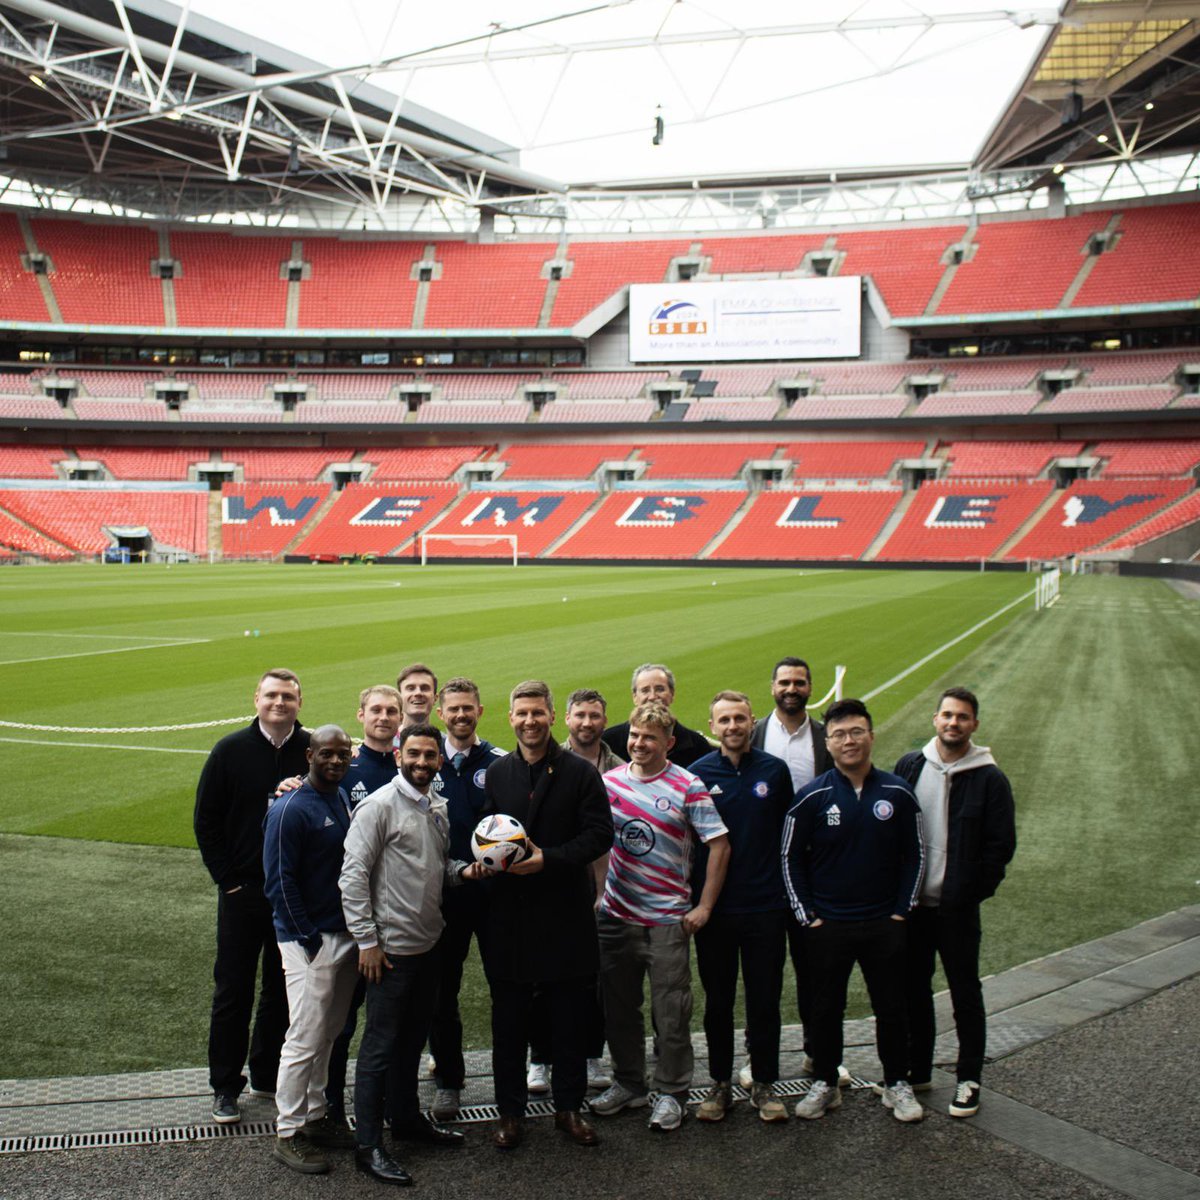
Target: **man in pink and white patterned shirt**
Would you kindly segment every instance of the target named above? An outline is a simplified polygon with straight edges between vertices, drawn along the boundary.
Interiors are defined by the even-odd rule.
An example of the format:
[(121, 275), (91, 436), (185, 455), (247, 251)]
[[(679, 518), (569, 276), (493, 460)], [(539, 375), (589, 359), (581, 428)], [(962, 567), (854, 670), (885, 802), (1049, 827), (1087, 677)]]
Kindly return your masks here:
[[(675, 721), (666, 705), (650, 701), (631, 713), (628, 746), (631, 762), (605, 774), (604, 780), (613, 816), (614, 834), (599, 909), (601, 976), (608, 1038), (614, 1071), (614, 1084), (589, 1104), (592, 1111), (603, 1115), (648, 1104), (641, 991), (647, 974), (658, 1047), (654, 1087), (659, 1094), (650, 1118), (650, 1129), (677, 1130), (683, 1118), (683, 1103), (692, 1080), (690, 936), (706, 924), (723, 883), (729, 856), (728, 833), (703, 783), (688, 771), (668, 761)], [(696, 839), (705, 842), (709, 853), (705, 887), (696, 906), (691, 903), (690, 879)]]

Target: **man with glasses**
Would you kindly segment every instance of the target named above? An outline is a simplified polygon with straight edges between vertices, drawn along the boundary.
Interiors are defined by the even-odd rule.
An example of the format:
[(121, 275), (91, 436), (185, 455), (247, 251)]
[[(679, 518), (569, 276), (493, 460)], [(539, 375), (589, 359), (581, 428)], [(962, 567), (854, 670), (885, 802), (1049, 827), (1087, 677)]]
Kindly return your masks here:
[(843, 1020), (848, 979), (856, 962), (863, 972), (876, 1022), (877, 1049), (883, 1070), (882, 1102), (900, 1122), (920, 1121), (924, 1113), (909, 1084), (904, 992), (905, 922), (919, 895), (923, 864), (919, 805), (903, 779), (872, 766), (873, 729), (870, 714), (861, 700), (847, 699), (835, 703), (825, 712), (826, 740), (835, 766), (801, 790), (785, 819), (782, 844), (784, 878), (792, 910), (804, 930), (813, 986), (810, 1038), (815, 1078), (810, 1090), (795, 1106), (795, 1116), (814, 1120), (841, 1104), (837, 1069), (843, 1053)]

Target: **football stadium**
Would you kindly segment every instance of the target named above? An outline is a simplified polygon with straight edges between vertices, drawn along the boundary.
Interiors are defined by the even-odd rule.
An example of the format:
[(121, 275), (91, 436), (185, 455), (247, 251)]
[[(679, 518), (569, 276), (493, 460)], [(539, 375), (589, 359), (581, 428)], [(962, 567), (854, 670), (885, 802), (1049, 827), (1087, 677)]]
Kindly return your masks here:
[[(596, 688), (615, 727), (638, 700), (638, 663), (671, 668), (670, 714), (709, 737), (712, 696), (745, 692), (756, 720), (773, 712), (775, 665), (803, 658), (813, 718), (846, 697), (869, 705), (878, 769), (926, 746), (949, 686), (978, 697), (978, 729), (1015, 796), (1016, 852), (984, 914), (978, 968), (988, 1015), (986, 1077), (965, 1114), (955, 1082), (957, 997), (938, 968), (932, 1097), (911, 1129), (886, 1119), (879, 995), (855, 972), (850, 982), (841, 1111), (773, 1127), (750, 1080), (748, 998), (737, 994), (738, 1057), (727, 1120), (691, 1119), (709, 1094), (704, 982), (692, 954), (694, 1068), (681, 1129), (664, 1141), (590, 1092), (602, 1145), (583, 1155), (554, 1132), (552, 1097), (530, 1094), (528, 1142), (496, 1172), (493, 993), (473, 945), (459, 995), (467, 1066), (454, 1163), (431, 1144), (398, 1154), (428, 1194), (613, 1196), (751, 1189), (767, 1194), (1200, 1197), (1194, 1033), (1200, 1009), (1200, 910), (1193, 770), (1200, 666), (1200, 7), (1170, 0), (1071, 0), (1018, 12), (970, 0), (796, 5), (671, 0), (424, 7), (353, 0), (341, 15), (315, 7), (150, 0), (0, 0), (0, 697), (0, 855), (10, 935), (0, 1012), (0, 1196), (293, 1195), (306, 1185), (272, 1157), (277, 1100), (246, 1092), (220, 1117), (209, 1070), (216, 892), (194, 821), (198, 780), (216, 741), (263, 718), (255, 684), (284, 667), (303, 680), (301, 723), (363, 734), (359, 694), (415, 663), (478, 684), (478, 737), (510, 751), (509, 691), (521, 680), (546, 680), (561, 743), (572, 691)], [(784, 979), (778, 1093), (797, 1114), (817, 1081), (790, 965)], [(338, 1188), (367, 1197), (379, 1188), (347, 1152), (332, 1161)], [(444, 1085), (421, 1072), (423, 1114)], [(350, 1101), (366, 1008), (350, 1052)]]

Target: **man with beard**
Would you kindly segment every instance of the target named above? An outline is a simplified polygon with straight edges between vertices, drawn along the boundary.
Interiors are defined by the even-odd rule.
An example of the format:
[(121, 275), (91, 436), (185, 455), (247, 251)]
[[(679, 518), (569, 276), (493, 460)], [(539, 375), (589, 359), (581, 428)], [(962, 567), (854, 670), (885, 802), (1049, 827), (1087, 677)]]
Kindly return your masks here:
[[(487, 767), (505, 753), (477, 736), (477, 725), (483, 713), (478, 686), (470, 679), (459, 676), (448, 681), (438, 693), (436, 712), (446, 731), (442, 743), (443, 762), (433, 783), (434, 790), (445, 803), (449, 826), (451, 858), (471, 861), (470, 837), (482, 814), (486, 799), (484, 781)], [(484, 888), (461, 888), (445, 892), (442, 911), (446, 923), (439, 944), (439, 980), (438, 997), (429, 1036), (430, 1051), (435, 1063), (436, 1090), (433, 1105), (434, 1117), (440, 1121), (453, 1119), (460, 1111), (460, 1095), (465, 1083), (462, 1024), (458, 1004), (464, 964), (469, 954), (472, 937), (478, 937), (483, 929), (486, 901)]]
[[(778, 851), (784, 818), (794, 799), (788, 767), (780, 759), (750, 745), (754, 724), (749, 697), (736, 691), (720, 691), (710, 705), (710, 728), (721, 748), (697, 760), (690, 769), (705, 785), (729, 834), (730, 856), (724, 884), (709, 920), (695, 935), (698, 969), (705, 996), (704, 1024), (713, 1086), (696, 1112), (700, 1121), (720, 1121), (732, 1105), (731, 1089), (734, 1046), (734, 1010), (740, 961), (745, 994), (752, 1081), (750, 1087), (752, 1105), (764, 1122), (786, 1122), (789, 1113), (774, 1089), (779, 1075), (780, 1007), (788, 912)], [(700, 847), (692, 877), (693, 899), (701, 897), (706, 876), (707, 847)]]
[[(675, 703), (675, 676), (668, 667), (660, 663), (645, 663), (635, 669), (630, 680), (634, 706), (655, 702), (669, 708)], [(674, 736), (668, 757), (670, 762), (681, 767), (687, 767), (698, 758), (711, 751), (712, 746), (703, 734), (676, 722)], [(605, 730), (602, 741), (623, 761), (629, 761), (629, 743), (630, 723), (625, 722)]]
[(940, 957), (950, 992), (958, 1041), (957, 1086), (948, 1113), (959, 1118), (974, 1116), (980, 1104), (980, 1080), (986, 1045), (986, 1017), (979, 974), (980, 904), (995, 893), (1015, 852), (1016, 838), (1013, 797), (1008, 779), (996, 764), (988, 748), (974, 744), (971, 737), (978, 727), (978, 699), (968, 689), (952, 686), (941, 695), (933, 720), (935, 735), (922, 750), (904, 755), (896, 765), (896, 773), (913, 787), (921, 808), (926, 848), (926, 868), (918, 905), (909, 916), (906, 970), (909, 1049), (909, 1081), (918, 1092), (930, 1085), (935, 1035), (932, 983), (936, 957)]
[(316, 1147), (349, 1147), (349, 1134), (327, 1118), (324, 1094), (329, 1056), (336, 1034), (343, 1027), (355, 981), (354, 944), (346, 930), (338, 885), (345, 839), (351, 820), (351, 806), (340, 785), (351, 759), (351, 741), (338, 725), (325, 725), (313, 732), (308, 752), (309, 774), (300, 787), (275, 801), (267, 813), (264, 830), (264, 891), (271, 904), (286, 984), (290, 1020), (280, 1059), (276, 1096), (278, 1111), (273, 1156), (295, 1171), (307, 1174), (327, 1173), (330, 1164)]
[(469, 866), (449, 858), (449, 827), (444, 804), (430, 789), (441, 762), (440, 739), (436, 728), (423, 723), (400, 730), (399, 775), (359, 804), (347, 840), (339, 884), (347, 926), (358, 948), (358, 969), (367, 981), (367, 1021), (357, 1063), (355, 1094), (357, 1167), (384, 1183), (406, 1185), (412, 1178), (382, 1147), (384, 1089), (388, 1087), (394, 1137), (442, 1146), (462, 1146), (463, 1135), (426, 1119), (419, 1111), (417, 1076), (421, 1050), (427, 1035), (437, 988), (436, 946), (444, 925), (441, 910), (443, 884), (483, 877), (477, 863)]
[(586, 997), (599, 967), (590, 867), (612, 844), (612, 822), (601, 776), (587, 763), (562, 749), (551, 735), (554, 719), (553, 695), (545, 682), (531, 679), (515, 686), (510, 696), (509, 722), (518, 742), (515, 750), (489, 767), (486, 777), (489, 812), (509, 815), (522, 823), (529, 838), (529, 856), (495, 878), (489, 886), (488, 926), (483, 945), (484, 962), (492, 997), (493, 1074), (500, 1119), (492, 1138), (498, 1149), (514, 1149), (523, 1139), (527, 1096), (526, 1061), (535, 991), (543, 996), (550, 1012), (553, 1062), (552, 1087), (557, 1127), (579, 1145), (596, 1145), (596, 1132), (580, 1111), (586, 1091)]
[[(292, 670), (274, 669), (262, 674), (254, 693), (255, 718), (248, 727), (222, 737), (209, 755), (197, 785), (194, 819), (195, 837), (204, 863), (218, 889), (216, 956), (208, 1051), (209, 1077), (214, 1094), (213, 1117), (221, 1125), (240, 1121), (238, 1097), (247, 1081), (241, 1070), (248, 1060), (251, 1095), (274, 1096), (280, 1051), (288, 1024), (288, 1004), (270, 905), (263, 894), (263, 819), (280, 780), (306, 772), (309, 734), (297, 721), (302, 701), (300, 681)], [(250, 1027), (260, 957), (262, 965), (261, 991), (251, 1034)]]
[(606, 727), (606, 700), (598, 690), (584, 688), (573, 691), (567, 698), (565, 723), (568, 731), (567, 748), (593, 765), (602, 775), (619, 766), (624, 761), (604, 742), (603, 737)]

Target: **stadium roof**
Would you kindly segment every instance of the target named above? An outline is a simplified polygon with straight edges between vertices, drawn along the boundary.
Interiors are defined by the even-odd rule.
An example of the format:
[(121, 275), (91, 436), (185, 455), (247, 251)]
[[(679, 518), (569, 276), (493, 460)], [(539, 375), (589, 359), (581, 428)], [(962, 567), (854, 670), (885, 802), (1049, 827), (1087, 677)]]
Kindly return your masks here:
[(702, 228), (747, 228), (953, 215), (978, 207), (1035, 207), (1058, 171), (1076, 203), (1117, 184), (1146, 192), (1178, 190), (1200, 142), (1198, 6), (1173, 0), (1067, 0), (1062, 9), (1003, 10), (984, 7), (988, 0), (827, 1), (818, 15), (770, 0), (612, 0), (566, 11), (550, 0), (522, 0), (522, 23), (486, 23), (476, 2), (418, 6), (350, 0), (335, 21), (324, 7), (260, 0), (253, 6), (206, 0), (181, 8), (161, 0), (0, 0), (0, 83), (4, 89), (0, 201), (158, 217), (449, 233), (475, 229), (483, 212), (503, 232), (650, 232)]

